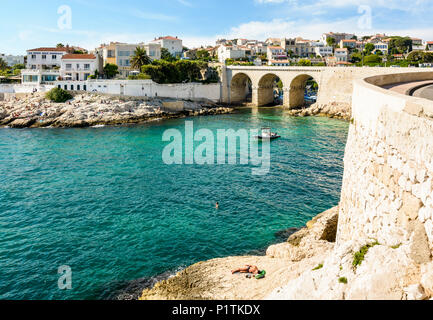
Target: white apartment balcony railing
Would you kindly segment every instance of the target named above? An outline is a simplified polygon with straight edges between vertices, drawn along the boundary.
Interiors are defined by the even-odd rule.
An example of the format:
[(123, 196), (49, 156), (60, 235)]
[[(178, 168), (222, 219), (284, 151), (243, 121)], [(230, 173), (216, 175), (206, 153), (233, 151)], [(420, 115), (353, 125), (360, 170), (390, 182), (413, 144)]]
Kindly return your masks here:
[(49, 74), (58, 75), (60, 74), (60, 70), (53, 70), (35, 69), (22, 69), (21, 72), (22, 75), (23, 73), (30, 74)]
[(93, 71), (91, 69), (81, 68), (67, 68), (63, 70), (68, 71), (72, 71), (70, 72), (79, 71), (85, 71), (89, 72)]

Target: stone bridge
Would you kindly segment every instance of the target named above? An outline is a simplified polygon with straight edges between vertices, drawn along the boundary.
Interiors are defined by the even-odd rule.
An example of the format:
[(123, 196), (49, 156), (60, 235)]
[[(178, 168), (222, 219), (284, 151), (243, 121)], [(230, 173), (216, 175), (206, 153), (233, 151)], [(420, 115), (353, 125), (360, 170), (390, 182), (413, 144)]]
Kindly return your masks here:
[[(304, 96), (307, 81), (312, 78), (316, 81), (319, 87), (317, 103), (320, 105), (335, 104), (346, 105), (350, 108), (352, 98), (353, 84), (354, 80), (362, 79), (366, 77), (387, 74), (402, 73), (407, 72), (407, 68), (359, 67), (283, 67), (263, 66), (259, 67), (249, 66), (224, 66), (221, 73), (222, 81), (222, 87), (221, 98), (222, 102), (235, 105), (245, 102), (252, 87), (252, 104), (256, 106), (265, 106), (273, 103), (274, 99), (274, 89), (275, 81), (278, 77), (282, 82), (283, 86), (284, 98), (283, 105), (289, 108), (295, 108), (305, 105)], [(412, 68), (411, 71), (418, 72), (425, 72), (430, 70), (427, 68)]]

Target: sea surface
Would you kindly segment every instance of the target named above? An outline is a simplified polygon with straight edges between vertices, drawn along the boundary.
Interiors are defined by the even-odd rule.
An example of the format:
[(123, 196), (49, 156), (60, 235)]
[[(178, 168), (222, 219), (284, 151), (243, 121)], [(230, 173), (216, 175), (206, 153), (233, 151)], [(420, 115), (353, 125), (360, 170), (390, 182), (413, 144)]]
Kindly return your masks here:
[[(133, 279), (141, 279), (138, 283), (149, 283), (159, 275), (172, 272), (199, 261), (232, 255), (259, 254), (269, 245), (283, 241), (278, 235), (282, 230), (301, 227), (314, 216), (338, 204), (343, 171), (343, 158), (349, 123), (340, 120), (318, 117), (297, 118), (289, 116), (280, 108), (238, 110), (235, 114), (157, 121), (141, 125), (76, 129), (0, 129), (0, 299), (105, 299), (124, 287), (134, 285)], [(271, 143), (271, 171), (265, 176), (252, 176), (253, 165), (166, 165), (162, 160), (162, 150), (170, 143), (161, 141), (165, 130), (174, 128), (184, 132), (185, 120), (193, 121), (195, 130), (206, 128), (215, 133), (217, 129), (258, 129), (269, 126), (283, 137)], [(72, 270), (70, 290), (59, 290), (59, 266), (69, 266)], [(217, 201), (221, 204), (219, 210), (214, 209)]]

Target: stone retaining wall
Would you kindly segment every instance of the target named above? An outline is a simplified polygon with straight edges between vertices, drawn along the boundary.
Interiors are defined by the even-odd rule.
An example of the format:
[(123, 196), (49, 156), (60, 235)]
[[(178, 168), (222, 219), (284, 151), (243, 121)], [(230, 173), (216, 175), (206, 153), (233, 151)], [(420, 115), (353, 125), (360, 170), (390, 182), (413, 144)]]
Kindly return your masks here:
[(402, 75), (393, 75), (377, 76), (355, 81), (352, 102), (352, 118), (344, 161), (344, 174), (339, 215), (339, 227), (337, 235), (337, 245), (356, 238), (374, 239), (385, 245), (396, 246), (405, 241), (411, 240), (413, 244), (412, 258), (419, 263), (429, 261), (433, 248), (433, 101), (403, 95), (378, 87), (397, 82), (413, 81), (433, 79), (433, 74), (408, 73), (406, 78)]

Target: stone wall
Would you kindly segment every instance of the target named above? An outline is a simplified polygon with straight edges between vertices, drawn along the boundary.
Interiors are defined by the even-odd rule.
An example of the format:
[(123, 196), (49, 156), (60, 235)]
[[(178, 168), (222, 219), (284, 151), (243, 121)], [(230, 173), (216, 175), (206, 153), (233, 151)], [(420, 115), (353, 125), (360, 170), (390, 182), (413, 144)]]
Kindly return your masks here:
[(433, 79), (433, 74), (410, 73), (406, 76), (377, 76), (355, 81), (353, 90), (352, 107), (352, 123), (350, 127), (344, 162), (344, 173), (339, 215), (339, 227), (337, 235), (337, 244), (342, 244), (347, 241), (355, 239), (373, 239), (384, 245), (395, 246), (410, 240), (413, 244), (412, 258), (419, 263), (429, 261), (433, 248), (433, 101), (403, 95), (378, 87), (392, 83), (399, 82)]
[(169, 84), (160, 84), (156, 83), (151, 80), (90, 80), (88, 81), (57, 81), (56, 85), (69, 90), (77, 90), (79, 84), (81, 90), (85, 87), (87, 92), (94, 92), (115, 95), (119, 95), (139, 97), (158, 97), (179, 99), (192, 100), (198, 100), (207, 99), (216, 102), (220, 101), (220, 83), (209, 84), (193, 83)]

